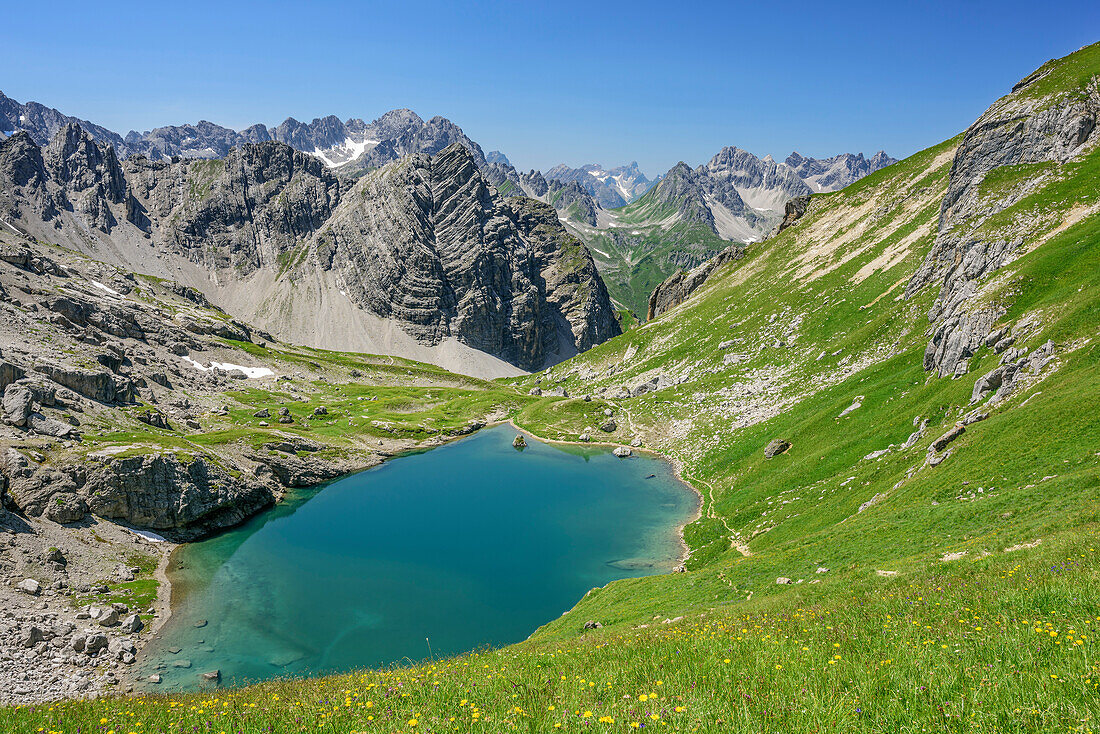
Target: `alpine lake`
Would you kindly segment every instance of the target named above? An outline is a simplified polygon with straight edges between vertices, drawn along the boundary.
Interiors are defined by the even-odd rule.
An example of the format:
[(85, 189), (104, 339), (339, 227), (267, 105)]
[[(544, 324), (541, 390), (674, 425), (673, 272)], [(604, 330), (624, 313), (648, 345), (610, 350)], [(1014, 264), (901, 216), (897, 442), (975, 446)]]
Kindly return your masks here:
[(192, 690), (203, 686), (202, 674), (217, 670), (222, 684), (241, 684), (276, 677), (332, 673), (411, 662), (521, 641), (577, 603), (589, 590), (618, 579), (670, 572), (682, 556), (679, 528), (694, 517), (699, 500), (663, 460), (642, 455), (619, 459), (607, 448), (543, 443), (528, 437), (526, 449), (513, 448), (514, 428), (502, 424), (437, 448), (394, 458), (375, 468), (288, 496), (282, 503), (229, 532), (176, 549), (171, 567), (173, 614), (142, 651), (137, 668), (142, 680), (157, 672), (163, 683), (142, 685), (151, 691)]

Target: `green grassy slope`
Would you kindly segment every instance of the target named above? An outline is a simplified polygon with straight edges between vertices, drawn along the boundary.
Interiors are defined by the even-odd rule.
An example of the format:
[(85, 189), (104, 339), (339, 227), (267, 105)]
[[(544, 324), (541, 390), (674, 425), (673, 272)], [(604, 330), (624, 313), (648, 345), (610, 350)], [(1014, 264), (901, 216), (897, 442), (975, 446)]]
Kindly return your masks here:
[(609, 213), (610, 226), (600, 229), (566, 220), (566, 224), (589, 248), (613, 299), (642, 319), (646, 315), (649, 296), (655, 287), (676, 272), (694, 267), (730, 245), (702, 223), (678, 217), (674, 206), (657, 203), (652, 189), (636, 201)]
[[(1001, 361), (991, 348), (979, 349), (960, 379), (937, 378), (922, 369), (935, 286), (903, 299), (906, 284), (932, 247), (958, 137), (869, 176), (843, 191), (814, 198), (803, 220), (719, 271), (683, 305), (545, 373), (514, 381), (521, 393), (536, 385), (597, 396), (535, 399), (517, 408), (516, 423), (548, 438), (572, 440), (595, 429), (606, 406), (615, 410), (618, 427), (607, 438), (623, 443), (636, 439), (672, 458), (704, 498), (700, 518), (684, 530), (692, 552), (686, 573), (615, 582), (590, 594), (523, 644), (433, 664), (169, 699), (154, 697), (0, 711), (0, 726), (16, 732), (47, 731), (298, 731), (621, 731), (644, 727), (682, 731), (976, 732), (1095, 731), (1100, 713), (1100, 555), (1100, 415), (1092, 407), (1100, 394), (1100, 284), (1100, 149), (1094, 148), (1063, 164), (997, 170), (981, 188), (990, 205), (1003, 200), (1005, 186), (1027, 194), (1000, 210), (992, 205), (980, 234), (1021, 240), (1016, 258), (982, 282), (975, 301), (1000, 303), (1023, 351), (1052, 340), (1054, 358), (999, 404), (970, 403), (974, 381)], [(1047, 95), (1073, 95), (1100, 77), (1100, 44), (1054, 63), (1043, 80)], [(986, 413), (942, 451), (929, 453), (931, 443), (974, 412)], [(659, 375), (672, 386), (630, 398), (624, 392)], [(791, 442), (789, 451), (767, 460), (762, 450), (775, 437)], [(903, 444), (925, 420), (926, 428), (907, 449)], [(584, 632), (587, 619), (604, 627)]]

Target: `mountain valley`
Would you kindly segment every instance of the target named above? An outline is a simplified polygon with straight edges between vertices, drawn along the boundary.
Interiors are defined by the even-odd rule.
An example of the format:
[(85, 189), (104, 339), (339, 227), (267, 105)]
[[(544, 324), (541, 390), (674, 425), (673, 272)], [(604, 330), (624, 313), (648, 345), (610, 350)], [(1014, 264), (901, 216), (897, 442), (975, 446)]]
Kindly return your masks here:
[[(695, 168), (682, 161), (652, 182), (635, 165), (518, 171), (501, 151), (486, 153), (451, 122), (398, 109), (371, 123), (333, 118), (234, 131), (204, 123), (122, 136), (34, 103), (0, 102), (0, 578), (0, 729), (7, 731), (212, 731), (623, 731), (1091, 731), (1098, 683), (1100, 418), (1091, 407), (1100, 391), (1100, 282), (1100, 43), (1046, 63), (1014, 85), (963, 132), (898, 161), (881, 152), (812, 159), (793, 152), (782, 164), (729, 145)], [(195, 681), (194, 693), (145, 694), (161, 677), (136, 680), (134, 664), (178, 599), (168, 599), (177, 544), (218, 535), (306, 488), (506, 422), (515, 427), (518, 464), (527, 441), (544, 440), (581, 453), (603, 445), (624, 463), (640, 452), (663, 458), (698, 497), (698, 514), (678, 531), (685, 555), (675, 571), (598, 585), (523, 642), (446, 658), (418, 649), (396, 667), (225, 687), (217, 670), (172, 671)]]

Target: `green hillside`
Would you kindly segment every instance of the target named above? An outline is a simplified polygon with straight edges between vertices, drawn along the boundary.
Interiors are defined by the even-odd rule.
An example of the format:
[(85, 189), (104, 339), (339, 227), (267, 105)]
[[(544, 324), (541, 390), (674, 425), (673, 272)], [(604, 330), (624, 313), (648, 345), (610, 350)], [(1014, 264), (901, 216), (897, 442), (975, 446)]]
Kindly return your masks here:
[[(570, 731), (969, 732), (1096, 731), (1100, 714), (1100, 538), (1100, 342), (1100, 134), (1070, 125), (1100, 110), (1100, 43), (1044, 66), (1039, 77), (990, 109), (1016, 126), (984, 125), (873, 174), (840, 192), (814, 197), (802, 220), (718, 271), (689, 300), (663, 315), (544, 373), (507, 382), (525, 395), (534, 386), (564, 388), (572, 397), (531, 400), (512, 406), (515, 423), (547, 439), (575, 440), (596, 430), (607, 407), (617, 416), (609, 442), (634, 442), (669, 457), (702, 496), (701, 518), (684, 529), (691, 553), (686, 572), (617, 582), (592, 592), (520, 645), (422, 665), (188, 696), (124, 698), (0, 710), (0, 729), (14, 732), (351, 731)], [(938, 331), (943, 272), (971, 280), (949, 309), (956, 325), (989, 319), (990, 335), (946, 378), (924, 368), (929, 342)], [(940, 229), (941, 204), (986, 134), (1001, 129), (1040, 130), (1016, 159), (978, 175)], [(994, 387), (974, 400), (976, 382), (1003, 363), (1021, 363), (1011, 390)], [(786, 451), (765, 459), (765, 447), (778, 438), (790, 443)], [(911, 280), (927, 266), (934, 274), (924, 286)], [(1014, 151), (1002, 142), (981, 150)]]
[(611, 297), (642, 319), (646, 316), (649, 296), (660, 283), (678, 271), (690, 269), (731, 245), (703, 223), (677, 214), (675, 206), (656, 201), (655, 190), (651, 190), (632, 203), (609, 212), (610, 226), (597, 229), (565, 219), (566, 226), (586, 243), (604, 279)]

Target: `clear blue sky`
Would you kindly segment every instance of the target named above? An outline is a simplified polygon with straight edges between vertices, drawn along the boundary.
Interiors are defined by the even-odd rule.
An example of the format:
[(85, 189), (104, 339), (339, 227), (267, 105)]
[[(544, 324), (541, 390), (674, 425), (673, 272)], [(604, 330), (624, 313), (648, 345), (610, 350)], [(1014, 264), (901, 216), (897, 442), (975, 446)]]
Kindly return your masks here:
[(681, 159), (698, 165), (726, 144), (782, 158), (793, 149), (812, 156), (883, 149), (900, 158), (961, 131), (1017, 80), (1046, 60), (1100, 39), (1100, 2), (882, 2), (578, 2), (570, 0), (454, 3), (410, 0), (395, 3), (299, 2), (236, 3), (9, 2), (3, 12), (4, 40), (0, 47), (0, 90), (21, 102), (33, 99), (121, 132), (206, 119), (235, 128), (332, 114), (370, 119), (394, 107), (409, 107), (425, 118), (439, 113), (455, 121), (487, 150), (502, 149), (521, 168), (599, 161), (610, 166), (636, 159), (651, 178)]

